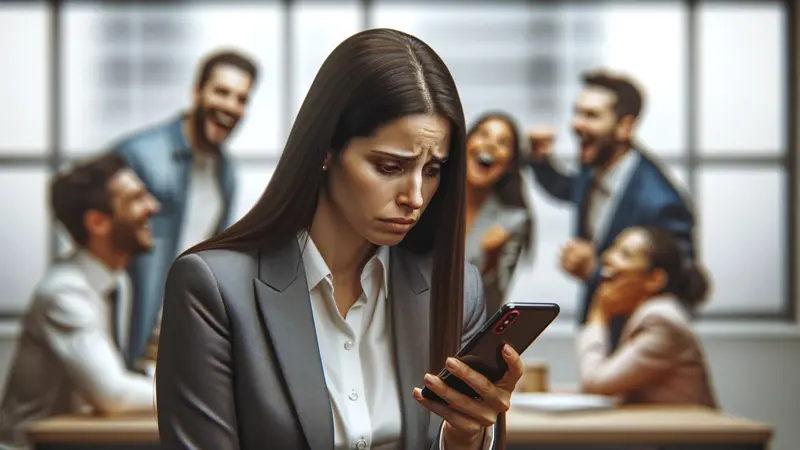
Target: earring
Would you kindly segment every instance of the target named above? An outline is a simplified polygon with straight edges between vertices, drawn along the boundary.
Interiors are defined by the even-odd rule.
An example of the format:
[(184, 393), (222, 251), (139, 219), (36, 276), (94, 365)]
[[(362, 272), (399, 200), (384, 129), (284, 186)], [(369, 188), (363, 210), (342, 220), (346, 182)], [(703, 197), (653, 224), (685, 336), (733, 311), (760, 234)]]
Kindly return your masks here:
[(326, 171), (328, 167), (327, 168), (327, 164), (323, 164), (322, 169), (324, 171)]

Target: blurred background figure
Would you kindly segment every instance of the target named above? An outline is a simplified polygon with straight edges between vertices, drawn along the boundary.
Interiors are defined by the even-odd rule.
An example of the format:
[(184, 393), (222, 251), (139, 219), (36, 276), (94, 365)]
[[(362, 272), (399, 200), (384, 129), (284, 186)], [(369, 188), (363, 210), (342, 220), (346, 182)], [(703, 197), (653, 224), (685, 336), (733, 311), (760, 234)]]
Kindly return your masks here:
[(26, 427), (38, 420), (55, 415), (86, 410), (104, 413), (153, 410), (154, 379), (126, 370), (122, 350), (129, 338), (128, 325), (131, 302), (129, 284), (124, 269), (130, 258), (154, 246), (150, 220), (160, 206), (120, 156), (109, 155), (88, 162), (55, 177), (50, 188), (51, 207), (57, 220), (65, 227), (76, 243), (77, 250), (70, 256), (53, 264), (36, 287), (30, 306), (23, 320), (22, 332), (9, 373), (0, 410), (0, 444), (24, 447), (26, 443)]
[[(643, 107), (643, 96), (639, 88), (627, 77), (603, 71), (591, 71), (582, 76), (585, 87), (577, 99), (572, 127), (579, 142), (579, 161), (581, 168), (577, 173), (565, 174), (558, 170), (551, 161), (554, 135), (540, 128), (530, 133), (531, 149), (531, 165), (541, 186), (556, 199), (574, 204), (577, 211), (573, 237), (563, 247), (560, 259), (562, 269), (584, 283), (585, 288), (582, 297), (582, 321), (590, 309), (600, 272), (599, 256), (608, 248), (623, 229), (639, 225), (659, 226), (673, 231), (685, 249), (688, 258), (694, 257), (694, 219), (690, 204), (654, 156), (644, 151), (641, 145), (635, 142), (635, 126)], [(625, 319), (625, 315), (612, 318), (612, 349), (616, 344)]]
[[(712, 407), (717, 406), (704, 351), (692, 329), (689, 311), (694, 311), (706, 297), (709, 282), (703, 270), (686, 259), (680, 243), (669, 230), (658, 228), (634, 228), (624, 230), (603, 256), (600, 279), (585, 328), (581, 331), (577, 342), (581, 388), (586, 393), (620, 396), (625, 403), (657, 403), (690, 404)], [(609, 318), (619, 314), (631, 316), (623, 330), (619, 348), (608, 357), (609, 343), (608, 337)]]
[(133, 286), (134, 296), (128, 364), (135, 367), (142, 356), (148, 336), (153, 332), (161, 306), (165, 279), (169, 266), (178, 254), (189, 247), (225, 229), (232, 221), (231, 213), (236, 185), (236, 173), (223, 146), (244, 115), (257, 74), (255, 63), (243, 54), (233, 51), (220, 51), (210, 55), (201, 62), (193, 90), (193, 103), (190, 109), (167, 121), (131, 135), (115, 145), (112, 151), (122, 155), (148, 188), (164, 204), (161, 213), (153, 218), (152, 225), (157, 244), (151, 252), (138, 255), (130, 264), (129, 271)]
[(523, 251), (530, 250), (533, 233), (533, 215), (527, 208), (520, 169), (521, 151), (518, 128), (510, 116), (501, 112), (490, 112), (481, 116), (467, 133), (466, 245), (465, 250), (466, 259), (481, 270), (489, 315), (493, 314), (504, 302)]

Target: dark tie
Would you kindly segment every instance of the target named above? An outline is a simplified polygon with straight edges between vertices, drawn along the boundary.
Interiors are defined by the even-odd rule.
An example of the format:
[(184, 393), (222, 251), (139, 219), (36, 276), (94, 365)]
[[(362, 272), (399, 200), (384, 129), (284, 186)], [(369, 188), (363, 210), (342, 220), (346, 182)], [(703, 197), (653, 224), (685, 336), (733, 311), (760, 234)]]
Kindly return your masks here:
[[(606, 197), (610, 195), (610, 193), (592, 174), (588, 183), (587, 190), (582, 203), (580, 212), (581, 222), (580, 237), (589, 241), (594, 240), (594, 233), (589, 221), (591, 212), (592, 204), (598, 194)], [(599, 217), (592, 217), (593, 221), (597, 221)]]
[(119, 290), (117, 286), (108, 293), (107, 298), (110, 306), (111, 316), (111, 330), (114, 342), (117, 348), (122, 351), (119, 339), (118, 321), (119, 315)]

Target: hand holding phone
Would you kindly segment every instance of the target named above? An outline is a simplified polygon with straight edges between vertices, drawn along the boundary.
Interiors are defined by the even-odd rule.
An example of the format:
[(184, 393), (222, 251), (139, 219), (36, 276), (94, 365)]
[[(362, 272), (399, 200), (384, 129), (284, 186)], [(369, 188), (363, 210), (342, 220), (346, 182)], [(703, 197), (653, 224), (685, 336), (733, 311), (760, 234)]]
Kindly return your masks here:
[[(503, 348), (507, 343), (518, 354), (522, 354), (559, 314), (560, 310), (558, 305), (550, 303), (509, 303), (500, 308), (481, 329), (458, 353), (455, 358), (488, 379), (493, 384), (501, 379), (509, 368), (502, 354)], [(465, 381), (455, 376), (446, 368), (440, 372), (439, 377), (446, 385), (474, 400), (478, 400), (481, 396)], [(447, 402), (426, 386), (421, 393), (424, 398), (441, 403)]]

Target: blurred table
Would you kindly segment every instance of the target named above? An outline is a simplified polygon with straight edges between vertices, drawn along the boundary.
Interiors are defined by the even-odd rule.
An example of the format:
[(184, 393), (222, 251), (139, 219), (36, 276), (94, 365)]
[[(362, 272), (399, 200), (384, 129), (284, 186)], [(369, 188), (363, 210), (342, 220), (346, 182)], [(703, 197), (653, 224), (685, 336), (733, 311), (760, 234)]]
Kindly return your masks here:
[(710, 409), (688, 406), (637, 405), (620, 407), (615, 409), (578, 412), (544, 413), (512, 409), (507, 416), (507, 439), (510, 450), (534, 449), (539, 450), (607, 449), (688, 450), (767, 450), (773, 433), (772, 427), (757, 422), (730, 417)]
[[(648, 406), (627, 406), (605, 411), (558, 413), (540, 413), (517, 410), (509, 411), (507, 422), (508, 450), (579, 450), (633, 449), (676, 450), (768, 450), (773, 428), (760, 423), (729, 417), (714, 411), (693, 407)], [(29, 434), (35, 450), (104, 450), (108, 449), (127, 450), (153, 450), (159, 448), (157, 423), (152, 415), (110, 417), (60, 416), (39, 422), (30, 429)]]
[(55, 417), (38, 422), (31, 427), (28, 432), (29, 439), (33, 446), (33, 450), (155, 450), (160, 448), (158, 428), (156, 418), (153, 414), (141, 414), (139, 415), (105, 416), (68, 415)]

